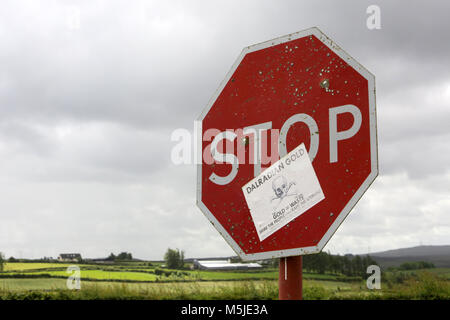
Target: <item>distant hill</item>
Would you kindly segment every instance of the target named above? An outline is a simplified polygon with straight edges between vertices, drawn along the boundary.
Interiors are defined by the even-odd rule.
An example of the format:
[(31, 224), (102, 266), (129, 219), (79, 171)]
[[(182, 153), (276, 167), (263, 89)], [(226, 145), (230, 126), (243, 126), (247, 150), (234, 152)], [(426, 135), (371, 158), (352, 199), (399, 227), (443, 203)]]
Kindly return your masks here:
[(437, 267), (446, 267), (450, 268), (450, 245), (445, 245), (441, 246), (421, 246), (391, 250), (380, 252), (370, 253), (371, 256), (379, 263), (382, 268), (387, 268), (393, 266), (398, 266), (405, 262), (424, 261), (433, 263)]

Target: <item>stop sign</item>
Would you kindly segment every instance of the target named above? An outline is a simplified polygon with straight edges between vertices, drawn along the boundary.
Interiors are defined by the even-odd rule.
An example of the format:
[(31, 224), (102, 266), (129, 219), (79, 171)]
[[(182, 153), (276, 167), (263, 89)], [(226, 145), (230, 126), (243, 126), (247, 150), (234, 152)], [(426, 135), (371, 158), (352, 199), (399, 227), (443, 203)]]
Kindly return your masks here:
[[(320, 252), (378, 174), (374, 76), (318, 29), (312, 28), (307, 30), (244, 48), (242, 52), (198, 120), (198, 135), (202, 153), (202, 159), (197, 172), (197, 204), (209, 220), (242, 259), (253, 260), (306, 254)], [(324, 199), (261, 241), (241, 188), (272, 164), (303, 143), (323, 192)]]

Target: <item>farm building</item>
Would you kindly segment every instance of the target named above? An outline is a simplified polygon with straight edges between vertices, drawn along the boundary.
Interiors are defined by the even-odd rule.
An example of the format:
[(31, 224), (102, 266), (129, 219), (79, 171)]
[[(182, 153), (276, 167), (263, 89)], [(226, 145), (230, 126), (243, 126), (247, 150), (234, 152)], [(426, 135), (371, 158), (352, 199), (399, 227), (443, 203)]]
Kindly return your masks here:
[(68, 253), (66, 254), (60, 254), (58, 258), (59, 261), (64, 262), (77, 262), (82, 260), (81, 254), (77, 253)]
[(196, 258), (193, 262), (193, 269), (210, 270), (242, 270), (257, 269), (263, 267), (257, 263), (233, 263), (229, 260), (196, 260)]

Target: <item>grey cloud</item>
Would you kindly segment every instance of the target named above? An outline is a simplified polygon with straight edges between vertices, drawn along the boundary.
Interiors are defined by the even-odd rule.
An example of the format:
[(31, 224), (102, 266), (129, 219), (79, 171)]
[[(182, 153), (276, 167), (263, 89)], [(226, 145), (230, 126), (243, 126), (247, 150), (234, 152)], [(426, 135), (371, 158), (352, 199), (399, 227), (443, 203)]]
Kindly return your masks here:
[(62, 123), (58, 125), (41, 127), (37, 129), (30, 125), (9, 123), (1, 126), (0, 136), (4, 146), (0, 152), (3, 157), (2, 167), (4, 172), (3, 176), (36, 181), (104, 181), (117, 182), (130, 180), (139, 181), (147, 181), (155, 171), (165, 169), (170, 162), (170, 149), (172, 145), (170, 138), (170, 131), (159, 131), (153, 132), (110, 123), (91, 122), (93, 123)]
[[(448, 242), (445, 195), (449, 188), (448, 105), (450, 98), (445, 90), (450, 82), (449, 43), (446, 39), (450, 24), (446, 16), (450, 5), (441, 1), (376, 1), (381, 8), (382, 30), (366, 29), (366, 9), (373, 1), (180, 1), (163, 2), (113, 1), (66, 2), (2, 1), (0, 13), (0, 178), (1, 201), (0, 250), (16, 255), (19, 251), (36, 257), (68, 251), (81, 251), (89, 256), (101, 256), (109, 251), (132, 250), (140, 257), (160, 258), (166, 246), (180, 247), (190, 255), (206, 256), (231, 254), (231, 250), (195, 206), (195, 166), (175, 166), (170, 163), (170, 132), (179, 126), (192, 130), (193, 123), (217, 88), (243, 47), (314, 26), (319, 27), (376, 76), (380, 172), (380, 177), (359, 203), (327, 247), (340, 252), (348, 250), (364, 252), (368, 246), (380, 251), (390, 246), (416, 245), (420, 237), (436, 243)], [(69, 28), (68, 22), (74, 7), (79, 9), (79, 29)], [(422, 219), (429, 216), (430, 220), (422, 225)]]

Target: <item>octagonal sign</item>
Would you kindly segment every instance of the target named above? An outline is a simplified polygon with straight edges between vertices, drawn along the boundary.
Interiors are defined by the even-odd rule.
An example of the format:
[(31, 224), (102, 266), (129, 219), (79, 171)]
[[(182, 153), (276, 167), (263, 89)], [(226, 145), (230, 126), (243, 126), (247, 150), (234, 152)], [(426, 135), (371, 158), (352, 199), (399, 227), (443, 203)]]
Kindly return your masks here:
[[(209, 220), (242, 259), (251, 260), (319, 253), (378, 174), (375, 101), (375, 80), (373, 75), (345, 52), (333, 41), (316, 28), (306, 30), (245, 48), (198, 119), (198, 142), (202, 155), (197, 172), (197, 204)], [(253, 180), (265, 182), (258, 177), (263, 177), (267, 169), (301, 147), (305, 149), (311, 169), (308, 174), (315, 179), (302, 179), (303, 171), (292, 171), (301, 177), (296, 187), (312, 188), (311, 181), (318, 181), (323, 198), (264, 236), (260, 235), (254, 216), (259, 213), (250, 210), (243, 187)], [(289, 196), (290, 175), (285, 178), (266, 182), (272, 188), (276, 199)], [(266, 210), (272, 210), (275, 220), (282, 212), (274, 207)]]

